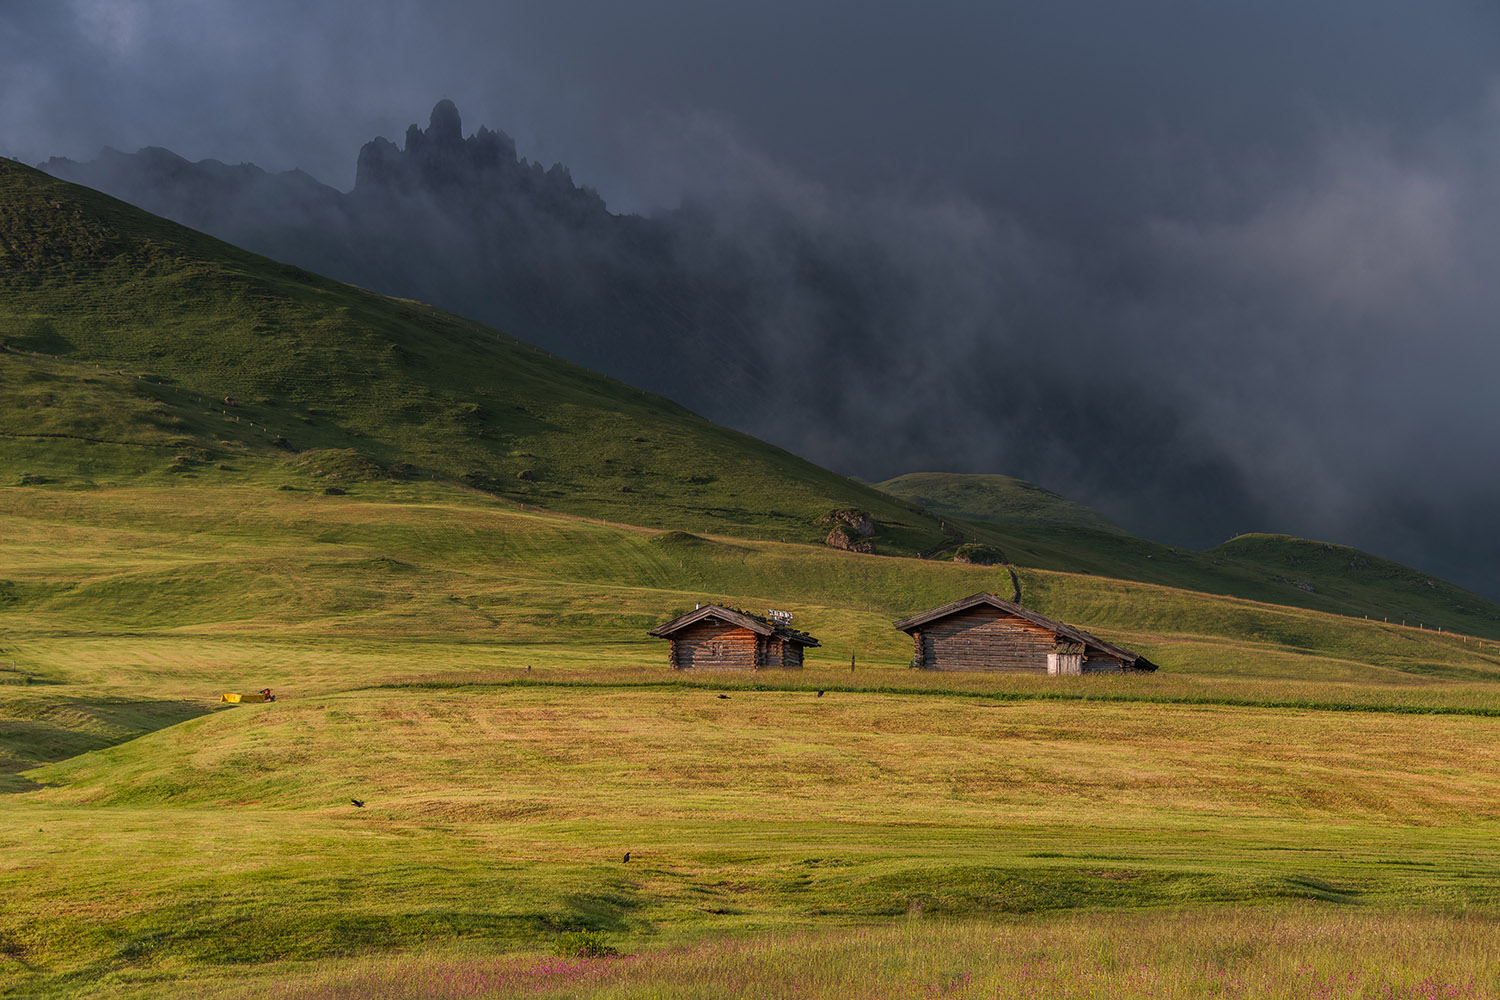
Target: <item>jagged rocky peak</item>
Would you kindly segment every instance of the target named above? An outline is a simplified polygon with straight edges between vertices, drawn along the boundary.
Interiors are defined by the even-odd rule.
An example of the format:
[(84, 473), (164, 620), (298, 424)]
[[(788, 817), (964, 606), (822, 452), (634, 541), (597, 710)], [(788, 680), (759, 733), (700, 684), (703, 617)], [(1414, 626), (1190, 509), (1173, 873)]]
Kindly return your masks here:
[(426, 130), (413, 123), (406, 132), (404, 149), (382, 137), (365, 144), (359, 155), (355, 193), (378, 198), (419, 193), (465, 213), (485, 199), (514, 203), (518, 200), (580, 222), (608, 214), (605, 204), (593, 188), (576, 186), (567, 167), (556, 163), (549, 169), (518, 157), (514, 140), (504, 132), (483, 127), (465, 139), (459, 110), (451, 100), (443, 99), (434, 106)]
[(514, 140), (503, 132), (481, 127), (477, 133), (465, 140), (462, 130), (462, 119), (454, 102), (445, 98), (433, 107), (426, 130), (414, 123), (406, 130), (404, 150), (385, 138), (373, 139), (360, 150), (355, 188), (390, 187), (409, 189), (415, 187), (432, 188), (491, 180), (508, 170), (513, 172), (518, 166)]
[(435, 145), (456, 145), (463, 141), (461, 117), (456, 106), (451, 100), (444, 98), (435, 105), (430, 115), (427, 137)]

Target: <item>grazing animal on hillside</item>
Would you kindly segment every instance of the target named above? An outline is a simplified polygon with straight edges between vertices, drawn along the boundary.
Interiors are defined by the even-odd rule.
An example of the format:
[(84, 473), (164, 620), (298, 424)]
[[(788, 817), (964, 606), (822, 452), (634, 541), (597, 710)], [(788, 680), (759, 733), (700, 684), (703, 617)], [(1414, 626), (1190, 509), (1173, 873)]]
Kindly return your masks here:
[(365, 801), (351, 798), (351, 802), (354, 806), (358, 808), (363, 808), (365, 805)]

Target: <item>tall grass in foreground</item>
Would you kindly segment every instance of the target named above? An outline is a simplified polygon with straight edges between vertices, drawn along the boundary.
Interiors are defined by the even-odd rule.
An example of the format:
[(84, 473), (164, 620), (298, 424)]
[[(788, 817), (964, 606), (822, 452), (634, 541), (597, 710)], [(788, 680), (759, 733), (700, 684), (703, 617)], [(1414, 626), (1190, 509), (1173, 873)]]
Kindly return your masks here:
[(898, 998), (1013, 998), (1019, 1000), (1170, 998), (1297, 998), (1500, 998), (1500, 925), (1494, 917), (1306, 907), (1099, 914), (993, 923), (909, 920), (897, 925), (732, 939), (610, 958), (412, 956), (320, 965), (312, 974), (233, 993), (277, 1000), (341, 1000), (345, 998), (653, 998), (856, 1000)]

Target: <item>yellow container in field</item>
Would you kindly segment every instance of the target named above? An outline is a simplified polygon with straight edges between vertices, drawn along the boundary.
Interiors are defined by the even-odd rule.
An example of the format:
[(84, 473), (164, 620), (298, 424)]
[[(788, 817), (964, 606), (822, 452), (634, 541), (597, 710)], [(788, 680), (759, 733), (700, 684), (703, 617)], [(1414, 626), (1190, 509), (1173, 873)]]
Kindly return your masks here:
[(234, 693), (225, 693), (221, 695), (221, 702), (232, 703), (245, 703), (266, 702), (266, 696), (261, 693), (246, 694)]

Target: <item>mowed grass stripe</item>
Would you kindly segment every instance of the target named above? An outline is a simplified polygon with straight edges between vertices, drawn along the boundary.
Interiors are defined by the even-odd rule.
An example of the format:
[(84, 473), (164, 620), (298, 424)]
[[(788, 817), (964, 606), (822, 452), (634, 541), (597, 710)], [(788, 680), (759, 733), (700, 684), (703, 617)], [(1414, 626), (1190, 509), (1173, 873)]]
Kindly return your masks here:
[(798, 678), (781, 681), (774, 679), (745, 679), (707, 674), (687, 679), (610, 681), (570, 679), (548, 680), (527, 676), (493, 680), (471, 679), (432, 679), (392, 681), (357, 690), (450, 690), (459, 691), (523, 687), (548, 687), (586, 690), (673, 689), (716, 691), (793, 692), (806, 694), (881, 695), (941, 698), (963, 698), (1005, 702), (1045, 701), (1236, 707), (1343, 713), (1351, 712), (1410, 715), (1449, 715), (1500, 718), (1500, 706), (1410, 705), (1302, 700), (1241, 699), (1225, 696), (1175, 695), (1105, 688), (1109, 681), (1088, 681), (1096, 687), (1085, 691), (1075, 682), (1057, 681), (1058, 688), (1071, 683), (1073, 690), (955, 690), (950, 678), (941, 678), (936, 687), (836, 683), (814, 684)]

